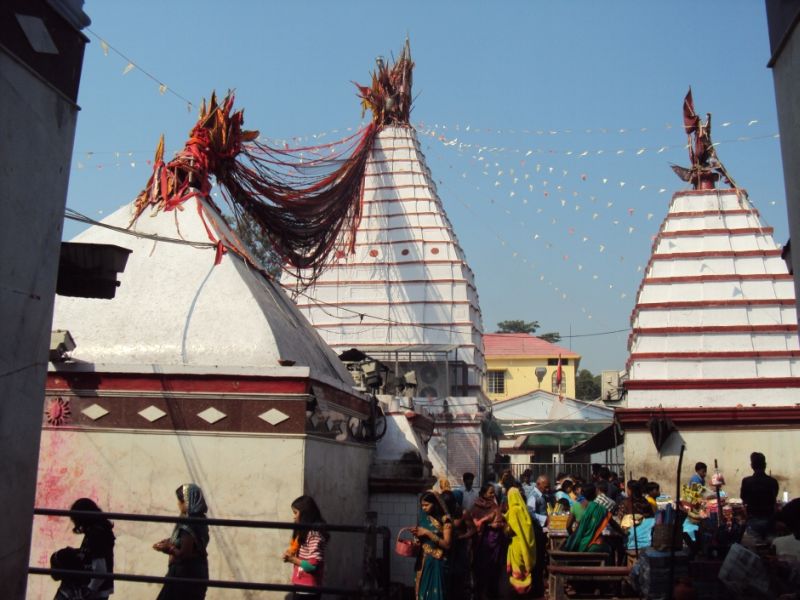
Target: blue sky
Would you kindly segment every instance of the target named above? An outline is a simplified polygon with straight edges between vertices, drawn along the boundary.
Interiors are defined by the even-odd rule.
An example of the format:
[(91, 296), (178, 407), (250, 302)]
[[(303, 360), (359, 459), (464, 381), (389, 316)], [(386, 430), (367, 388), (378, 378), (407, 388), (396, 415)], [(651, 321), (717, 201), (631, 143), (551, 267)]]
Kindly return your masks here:
[[(272, 138), (309, 142), (334, 140), (363, 123), (352, 80), (367, 83), (376, 56), (397, 54), (408, 33), (415, 62), (413, 120), (446, 209), (477, 280), (486, 332), (503, 319), (539, 320), (542, 331), (560, 331), (564, 345), (583, 355), (582, 366), (594, 371), (623, 368), (627, 355), (627, 332), (593, 335), (626, 329), (653, 239), (666, 213), (672, 194), (685, 186), (670, 170), (669, 163), (688, 164), (681, 124), (682, 99), (691, 84), (698, 114), (713, 113), (713, 136), (719, 156), (783, 244), (788, 236), (780, 154), (764, 4), (757, 0), (638, 2), (464, 2), (221, 2), (89, 0), (84, 7), (92, 20), (83, 71), (68, 206), (98, 219), (133, 199), (149, 177), (147, 161), (163, 131), (168, 155), (181, 147), (197, 115), (186, 107), (215, 91), (236, 90), (237, 106), (245, 108), (246, 126)], [(65, 239), (82, 228), (67, 220)], [(164, 94), (145, 71), (169, 87)], [(95, 34), (112, 46), (107, 54)]]

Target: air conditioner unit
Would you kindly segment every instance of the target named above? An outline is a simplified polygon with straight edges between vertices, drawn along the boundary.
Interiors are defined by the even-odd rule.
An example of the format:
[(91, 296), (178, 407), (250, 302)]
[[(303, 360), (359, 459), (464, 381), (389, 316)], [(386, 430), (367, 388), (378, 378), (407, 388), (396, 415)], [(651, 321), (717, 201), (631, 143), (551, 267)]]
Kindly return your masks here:
[(415, 362), (410, 365), (416, 374), (417, 381), (416, 396), (426, 398), (430, 397), (435, 398), (441, 398), (451, 395), (447, 389), (446, 370), (444, 364), (429, 362)]

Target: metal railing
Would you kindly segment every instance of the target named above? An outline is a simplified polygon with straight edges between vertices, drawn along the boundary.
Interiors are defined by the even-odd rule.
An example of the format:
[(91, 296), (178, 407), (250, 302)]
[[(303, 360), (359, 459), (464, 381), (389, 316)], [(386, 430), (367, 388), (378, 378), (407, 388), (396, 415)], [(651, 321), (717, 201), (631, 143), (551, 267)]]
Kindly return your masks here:
[[(360, 588), (342, 588), (327, 586), (299, 586), (288, 584), (166, 577), (121, 573), (90, 573), (91, 578), (142, 583), (166, 583), (201, 584), (211, 588), (221, 588), (247, 590), (333, 594), (356, 599), (385, 598), (389, 596), (390, 578), (390, 530), (386, 527), (376, 525), (376, 513), (367, 513), (367, 526), (340, 525), (323, 523), (306, 525), (293, 523), (231, 519), (197, 518), (120, 513), (76, 511), (35, 508), (34, 515), (42, 516), (104, 518), (117, 521), (200, 524), (210, 526), (293, 530), (298, 529), (365, 534), (364, 555), (364, 571)], [(88, 572), (63, 569), (53, 569), (29, 566), (28, 573), (32, 575), (65, 575), (86, 576)], [(382, 557), (377, 556), (377, 536), (382, 537), (381, 546)]]
[[(555, 482), (556, 476), (560, 473), (565, 473), (575, 476), (580, 476), (584, 481), (592, 481), (591, 463), (495, 463), (489, 465), (489, 470), (494, 472), (498, 479), (505, 470), (511, 470), (512, 475), (518, 480), (524, 470), (529, 469), (532, 471), (531, 483), (540, 475), (547, 475), (552, 483)], [(601, 465), (608, 467), (611, 471), (623, 476), (624, 470), (624, 465), (618, 463)]]

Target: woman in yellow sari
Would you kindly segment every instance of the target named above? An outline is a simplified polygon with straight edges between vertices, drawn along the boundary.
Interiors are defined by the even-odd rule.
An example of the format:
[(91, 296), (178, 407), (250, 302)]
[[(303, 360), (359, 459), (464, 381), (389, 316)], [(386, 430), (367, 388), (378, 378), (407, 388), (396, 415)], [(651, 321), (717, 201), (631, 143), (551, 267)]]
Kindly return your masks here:
[(536, 564), (536, 544), (534, 526), (525, 502), (519, 489), (513, 486), (508, 493), (508, 510), (505, 514), (505, 519), (512, 534), (507, 553), (507, 568), (510, 584), (518, 595), (527, 594), (531, 589), (533, 582), (533, 571)]

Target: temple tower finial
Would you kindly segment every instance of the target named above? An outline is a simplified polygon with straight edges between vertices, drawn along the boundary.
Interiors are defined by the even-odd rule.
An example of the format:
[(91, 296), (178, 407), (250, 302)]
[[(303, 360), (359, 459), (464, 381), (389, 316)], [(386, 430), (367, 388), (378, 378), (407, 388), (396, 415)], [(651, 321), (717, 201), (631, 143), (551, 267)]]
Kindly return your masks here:
[(696, 113), (693, 102), (692, 91), (690, 87), (683, 101), (683, 121), (688, 140), (687, 144), (691, 163), (689, 168), (672, 165), (672, 169), (683, 181), (690, 182), (695, 190), (702, 190), (715, 189), (717, 181), (722, 177), (730, 187), (736, 189), (737, 187), (734, 181), (718, 158), (715, 147), (711, 140), (711, 113), (707, 113), (705, 124)]
[(362, 115), (368, 108), (373, 114), (373, 121), (379, 128), (388, 125), (408, 126), (412, 102), (411, 94), (412, 82), (412, 75), (414, 64), (411, 58), (410, 44), (408, 36), (398, 59), (393, 64), (388, 64), (381, 55), (376, 58), (376, 69), (372, 75), (372, 81), (369, 87), (356, 84), (359, 90), (358, 94), (362, 101)]

